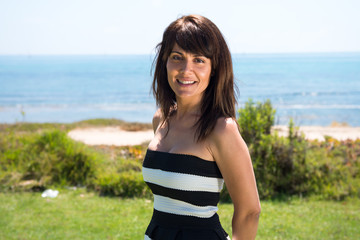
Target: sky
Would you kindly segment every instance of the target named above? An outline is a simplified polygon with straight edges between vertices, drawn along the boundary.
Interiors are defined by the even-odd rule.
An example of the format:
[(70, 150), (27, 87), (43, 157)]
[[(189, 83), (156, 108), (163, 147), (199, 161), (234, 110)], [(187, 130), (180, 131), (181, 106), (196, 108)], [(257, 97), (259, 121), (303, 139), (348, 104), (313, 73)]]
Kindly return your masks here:
[(161, 41), (162, 33), (170, 23), (183, 15), (192, 14), (200, 14), (212, 20), (222, 32), (232, 53), (282, 53), (305, 52), (360, 52), (360, 0), (354, 0), (212, 0), (184, 0), (180, 1), (162, 0), (22, 0), (0, 0), (0, 55), (85, 54), (99, 54), (103, 55), (124, 54), (150, 54), (154, 53), (155, 46)]

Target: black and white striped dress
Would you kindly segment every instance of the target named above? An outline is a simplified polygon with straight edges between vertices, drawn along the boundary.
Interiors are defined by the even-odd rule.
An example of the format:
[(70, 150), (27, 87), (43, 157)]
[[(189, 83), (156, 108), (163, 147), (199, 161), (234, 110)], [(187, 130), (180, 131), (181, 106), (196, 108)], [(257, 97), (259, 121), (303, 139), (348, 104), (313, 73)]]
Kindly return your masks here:
[(145, 234), (145, 240), (153, 239), (154, 240), (216, 240), (226, 240), (230, 239), (221, 226), (217, 212), (217, 206), (219, 199), (219, 195), (224, 183), (222, 176), (218, 167), (215, 162), (207, 161), (192, 155), (162, 152), (150, 150), (147, 150), (142, 169), (144, 181), (148, 184), (154, 195), (154, 210), (152, 218)]

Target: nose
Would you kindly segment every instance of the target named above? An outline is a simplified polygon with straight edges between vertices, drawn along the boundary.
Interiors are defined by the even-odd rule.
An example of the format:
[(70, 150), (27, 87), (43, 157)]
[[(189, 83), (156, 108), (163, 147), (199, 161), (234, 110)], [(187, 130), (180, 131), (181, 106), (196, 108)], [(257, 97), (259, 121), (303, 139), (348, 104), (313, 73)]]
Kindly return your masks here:
[(187, 72), (191, 72), (192, 70), (192, 64), (191, 60), (187, 60), (189, 59), (185, 60), (184, 60), (182, 65), (181, 66), (180, 72), (184, 72), (183, 73)]

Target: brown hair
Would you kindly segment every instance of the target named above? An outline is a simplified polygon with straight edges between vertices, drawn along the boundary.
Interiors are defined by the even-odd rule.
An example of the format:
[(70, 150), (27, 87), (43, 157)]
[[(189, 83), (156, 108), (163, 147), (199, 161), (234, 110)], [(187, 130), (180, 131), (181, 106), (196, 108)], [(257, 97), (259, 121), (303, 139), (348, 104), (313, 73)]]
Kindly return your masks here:
[(226, 43), (220, 31), (215, 24), (205, 17), (196, 15), (188, 15), (180, 18), (170, 24), (164, 32), (162, 42), (157, 45), (157, 54), (154, 63), (156, 63), (152, 86), (153, 93), (156, 99), (156, 103), (161, 109), (164, 119), (164, 124), (169, 118), (172, 111), (176, 106), (176, 97), (168, 82), (166, 64), (169, 56), (176, 42), (184, 51), (199, 54), (211, 59), (212, 72), (208, 86), (204, 93), (201, 108), (201, 116), (196, 124), (196, 135), (198, 141), (204, 140), (211, 133), (219, 117), (228, 117), (235, 118), (235, 104), (236, 102), (234, 90), (234, 79), (231, 55)]

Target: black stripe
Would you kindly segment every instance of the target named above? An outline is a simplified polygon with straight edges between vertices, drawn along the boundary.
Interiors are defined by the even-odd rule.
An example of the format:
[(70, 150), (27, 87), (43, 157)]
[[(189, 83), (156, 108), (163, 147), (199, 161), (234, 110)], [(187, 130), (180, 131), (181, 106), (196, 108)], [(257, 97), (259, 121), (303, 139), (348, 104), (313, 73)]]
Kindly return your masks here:
[(159, 195), (170, 198), (183, 201), (194, 205), (201, 206), (217, 206), (217, 204), (219, 200), (219, 193), (208, 192), (198, 191), (188, 191), (172, 189), (157, 185), (152, 183), (146, 182), (147, 184), (150, 188), (153, 193), (154, 194)]
[(180, 228), (178, 227), (204, 228), (213, 229), (217, 227), (221, 226), (220, 223), (218, 215), (215, 213), (212, 217), (208, 218), (202, 218), (198, 217), (190, 216), (177, 215), (163, 212), (154, 209), (153, 215), (151, 221), (151, 222), (155, 222), (157, 224), (162, 226), (173, 227)]
[(143, 166), (149, 168), (156, 169), (160, 169), (166, 171), (191, 174), (202, 176), (209, 177), (223, 178), (222, 177), (221, 173), (216, 163), (216, 162), (204, 160), (196, 156), (184, 154), (172, 153), (153, 151), (148, 149), (146, 155), (144, 159)]

